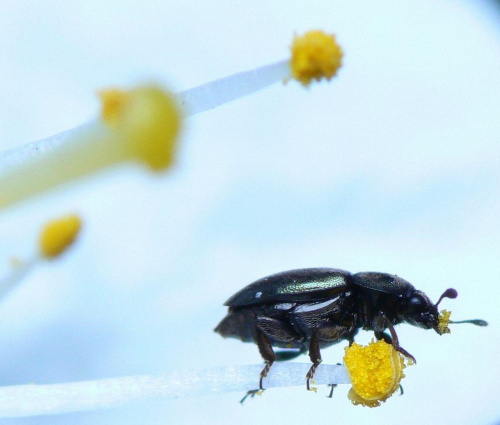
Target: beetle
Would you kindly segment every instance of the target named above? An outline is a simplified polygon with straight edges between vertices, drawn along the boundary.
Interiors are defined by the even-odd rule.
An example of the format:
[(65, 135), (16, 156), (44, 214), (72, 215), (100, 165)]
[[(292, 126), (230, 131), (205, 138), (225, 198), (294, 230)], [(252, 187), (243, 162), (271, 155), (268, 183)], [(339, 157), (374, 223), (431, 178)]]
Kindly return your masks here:
[[(288, 360), (308, 351), (312, 364), (306, 376), (306, 387), (310, 391), (310, 382), (322, 360), (320, 349), (345, 340), (351, 345), (360, 329), (374, 331), (375, 337), (393, 345), (394, 349), (416, 362), (415, 358), (400, 345), (394, 326), (401, 323), (407, 323), (425, 329), (434, 329), (438, 334), (449, 333), (448, 327), (440, 325), (439, 303), (445, 298), (457, 298), (457, 291), (452, 288), (446, 289), (434, 305), (426, 294), (396, 275), (377, 272), (362, 272), (354, 274), (344, 270), (331, 268), (308, 268), (282, 272), (258, 280), (242, 289), (226, 301), (225, 305), (229, 307), (227, 315), (214, 330), (223, 336), (256, 343), (265, 364), (260, 376), (259, 389), (263, 389), (263, 381), (275, 361)], [(451, 323), (470, 323), (481, 326), (487, 326), (486, 321), (475, 319)], [(274, 352), (273, 347), (294, 349)]]

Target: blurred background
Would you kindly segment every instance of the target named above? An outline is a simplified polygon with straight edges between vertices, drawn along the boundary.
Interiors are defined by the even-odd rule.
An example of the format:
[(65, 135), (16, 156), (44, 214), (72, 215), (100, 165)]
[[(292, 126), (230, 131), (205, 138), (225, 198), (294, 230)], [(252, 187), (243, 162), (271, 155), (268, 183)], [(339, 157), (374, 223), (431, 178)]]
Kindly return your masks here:
[[(212, 330), (226, 313), (223, 302), (245, 285), (263, 276), (288, 269), (318, 266), (399, 274), (436, 301), (445, 288), (456, 287), (460, 296), (441, 305), (453, 312), (452, 319), (483, 318), (490, 322), (488, 329), (459, 324), (445, 337), (404, 324), (396, 328), (402, 345), (418, 359), (418, 365), (408, 369), (403, 396), (394, 396), (378, 410), (352, 406), (347, 397), (348, 386), (339, 387), (330, 401), (324, 386), (315, 394), (300, 388), (271, 390), (241, 406), (239, 393), (145, 403), (111, 410), (3, 421), (7, 424), (68, 424), (266, 423), (421, 424), (495, 424), (500, 420), (498, 381), (500, 269), (500, 5), (495, 1), (419, 0), (378, 1), (365, 0), (251, 1), (94, 1), (80, 2), (9, 0), (0, 2), (0, 150), (5, 150), (72, 128), (97, 116), (99, 105), (94, 91), (110, 85), (128, 86), (145, 81), (159, 81), (177, 92), (228, 75), (286, 58), (293, 34), (317, 28), (335, 33), (345, 52), (344, 65), (335, 80), (305, 89), (293, 81), (186, 120), (177, 165), (166, 174), (151, 176), (136, 166), (115, 169), (0, 212), (0, 266), (6, 275), (12, 257), (28, 258), (34, 251), (38, 230), (47, 219), (70, 212), (80, 212), (86, 223), (80, 242), (61, 259), (36, 269), (0, 306), (0, 385), (44, 384), (262, 362), (256, 346), (222, 338)], [(322, 351), (325, 363), (342, 361), (344, 343)], [(361, 331), (356, 341), (367, 343), (373, 334)]]

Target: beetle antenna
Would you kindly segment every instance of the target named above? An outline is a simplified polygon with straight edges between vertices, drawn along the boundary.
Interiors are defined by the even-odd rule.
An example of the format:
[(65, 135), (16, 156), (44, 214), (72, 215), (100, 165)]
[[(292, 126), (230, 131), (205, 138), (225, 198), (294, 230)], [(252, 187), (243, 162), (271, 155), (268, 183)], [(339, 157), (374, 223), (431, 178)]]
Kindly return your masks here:
[(470, 323), (478, 326), (482, 326), (483, 327), (488, 326), (488, 324), (485, 320), (477, 319), (468, 319), (470, 320), (452, 321), (450, 319), (449, 323), (455, 324), (466, 323)]
[(457, 291), (456, 290), (452, 288), (448, 288), (448, 289), (444, 291), (444, 292), (440, 297), (435, 306), (437, 308), (439, 304), (442, 300), (444, 298), (448, 298), (453, 299), (457, 297), (458, 295)]
[[(448, 323), (455, 324), (468, 323), (483, 327), (488, 326), (488, 324), (485, 320), (479, 319), (468, 319), (470, 320), (453, 321), (449, 320)], [(458, 295), (457, 291), (456, 290), (452, 288), (448, 288), (440, 297), (435, 306), (437, 308), (440, 302), (445, 298), (449, 298), (453, 299), (457, 297)]]

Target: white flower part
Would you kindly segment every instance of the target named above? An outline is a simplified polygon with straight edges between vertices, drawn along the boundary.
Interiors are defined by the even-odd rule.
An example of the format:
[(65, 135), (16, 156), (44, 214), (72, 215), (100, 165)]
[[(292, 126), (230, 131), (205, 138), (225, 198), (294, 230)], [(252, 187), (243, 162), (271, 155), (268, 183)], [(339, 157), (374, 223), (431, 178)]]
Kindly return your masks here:
[[(172, 399), (181, 397), (214, 394), (226, 392), (244, 392), (258, 388), (259, 376), (263, 366), (262, 365), (232, 366), (200, 370), (180, 371), (165, 375), (153, 376), (135, 376), (60, 384), (44, 385), (21, 385), (0, 388), (0, 418), (46, 415), (117, 407), (151, 399)], [(275, 363), (264, 381), (265, 388), (292, 386), (303, 386), (305, 392), (305, 377), (311, 365), (306, 363), (285, 363)], [(344, 366), (336, 365), (327, 365), (322, 363), (315, 372), (315, 385), (340, 384), (350, 384), (348, 373)]]
[(188, 116), (203, 112), (245, 96), (249, 95), (275, 83), (288, 80), (291, 76), (290, 71), (289, 58), (272, 64), (248, 71), (243, 72), (219, 79), (197, 87), (181, 92), (177, 95), (179, 102), (185, 109), (185, 115)]

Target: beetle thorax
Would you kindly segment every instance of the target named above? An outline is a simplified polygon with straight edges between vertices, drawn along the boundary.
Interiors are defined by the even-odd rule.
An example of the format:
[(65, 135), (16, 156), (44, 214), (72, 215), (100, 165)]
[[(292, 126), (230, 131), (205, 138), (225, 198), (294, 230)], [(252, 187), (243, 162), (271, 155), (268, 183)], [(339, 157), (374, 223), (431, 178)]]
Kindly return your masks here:
[(399, 300), (398, 296), (381, 292), (361, 290), (359, 292), (359, 298), (358, 327), (359, 327), (365, 330), (379, 330), (380, 324), (380, 315), (382, 314), (393, 324), (397, 324), (403, 322), (402, 318), (398, 313), (397, 305)]

